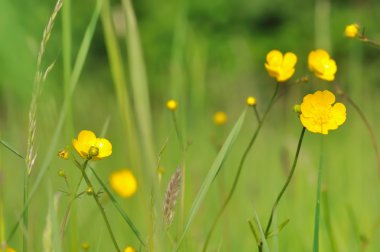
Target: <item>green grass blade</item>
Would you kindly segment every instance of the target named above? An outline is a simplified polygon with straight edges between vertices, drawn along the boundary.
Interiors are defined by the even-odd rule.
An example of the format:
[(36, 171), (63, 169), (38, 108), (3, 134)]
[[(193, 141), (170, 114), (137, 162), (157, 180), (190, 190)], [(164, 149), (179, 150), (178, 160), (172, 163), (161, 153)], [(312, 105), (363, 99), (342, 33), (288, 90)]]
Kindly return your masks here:
[(255, 221), (257, 225), (259, 230), (262, 243), (262, 247), (264, 252), (270, 252), (270, 249), (266, 239), (265, 236), (262, 226), (258, 217), (257, 213), (255, 211)]
[[(42, 164), (40, 168), (36, 179), (29, 193), (29, 196), (23, 209), (20, 216), (22, 216), (26, 209), (30, 203), (32, 198), (37, 190), (44, 176), (48, 169), (52, 159), (55, 155), (57, 150), (57, 145), (69, 107), (71, 97), (74, 91), (77, 84), (85, 62), (90, 46), (93, 35), (95, 31), (97, 22), (99, 17), (101, 8), (102, 0), (98, 0), (95, 9), (93, 13), (89, 24), (87, 28), (78, 53), (70, 80), (70, 96), (65, 97), (64, 103), (57, 123), (55, 131), (51, 139), (52, 139), (49, 145), (48, 151)], [(11, 230), (10, 234), (7, 239), (7, 243), (13, 237), (18, 226), (20, 222), (21, 217), (20, 217), (16, 224)]]
[(239, 118), (232, 129), (227, 138), (220, 151), (214, 161), (205, 179), (202, 184), (200, 189), (196, 197), (193, 202), (188, 219), (183, 232), (178, 242), (177, 246), (175, 250), (178, 250), (190, 226), (202, 203), (212, 183), (213, 182), (229, 152), (239, 133), (245, 118), (246, 110), (245, 109)]
[(128, 159), (131, 159), (131, 165), (136, 168), (141, 167), (141, 156), (139, 152), (138, 143), (134, 119), (134, 115), (132, 109), (129, 91), (127, 88), (127, 82), (125, 72), (125, 65), (121, 56), (122, 55), (115, 31), (112, 22), (110, 2), (109, 0), (104, 0), (101, 13), (101, 18), (105, 41), (110, 67), (111, 74), (114, 86), (121, 118), (126, 135)]
[(127, 30), (127, 45), (129, 60), (129, 64), (133, 94), (133, 99), (135, 103), (135, 112), (143, 144), (143, 148), (145, 152), (144, 155), (147, 162), (146, 165), (153, 170), (155, 162), (154, 145), (151, 117), (151, 113), (148, 82), (147, 77), (145, 64), (140, 39), (137, 22), (132, 4), (130, 0), (123, 0), (122, 2), (126, 18)]
[(1, 140), (0, 139), (0, 144), (1, 144), (6, 148), (16, 155), (17, 156), (21, 158), (22, 159), (24, 159), (24, 157), (17, 151), (7, 143), (5, 141)]
[(127, 214), (122, 208), (113, 195), (107, 187), (102, 181), (95, 171), (91, 166), (90, 169), (95, 176), (97, 180), (101, 185), (102, 187), (110, 197), (111, 201), (123, 218), (132, 230), (138, 239), (145, 248), (145, 243), (141, 235), (141, 234), (135, 225)]

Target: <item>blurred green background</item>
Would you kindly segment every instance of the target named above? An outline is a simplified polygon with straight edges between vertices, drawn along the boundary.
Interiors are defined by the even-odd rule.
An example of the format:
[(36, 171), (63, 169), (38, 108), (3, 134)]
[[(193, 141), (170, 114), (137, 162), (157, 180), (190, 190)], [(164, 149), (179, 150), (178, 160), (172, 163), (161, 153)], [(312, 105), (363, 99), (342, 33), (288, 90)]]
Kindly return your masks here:
[[(210, 251), (256, 251), (255, 240), (246, 221), (256, 214), (265, 224), (274, 200), (286, 178), (294, 155), (301, 124), (292, 110), (293, 104), (300, 103), (305, 93), (334, 88), (312, 77), (307, 68), (307, 55), (312, 49), (321, 48), (327, 49), (338, 64), (336, 81), (363, 110), (379, 139), (380, 111), (377, 104), (380, 90), (380, 50), (355, 40), (345, 38), (343, 34), (345, 25), (356, 22), (365, 27), (366, 35), (380, 42), (380, 2), (376, 0), (358, 1), (311, 1), (217, 0), (201, 1), (173, 0), (163, 1), (143, 0), (133, 2), (139, 29), (148, 81), (155, 157), (168, 139), (161, 163), (165, 170), (158, 194), (163, 199), (167, 183), (182, 159), (170, 114), (165, 107), (165, 101), (171, 97), (179, 101), (178, 115), (181, 128), (186, 138), (190, 143), (187, 154), (186, 195), (186, 216), (193, 200), (218, 151), (215, 145), (221, 144), (244, 108), (246, 96), (253, 95), (258, 99), (258, 110), (262, 113), (268, 102), (275, 84), (264, 69), (265, 56), (272, 49), (295, 52), (299, 58), (293, 80), (309, 75), (310, 83), (295, 84), (283, 89), (283, 94), (274, 107), (247, 161), (235, 195), (211, 240)], [(380, 185), (375, 156), (368, 133), (357, 112), (347, 104), (347, 121), (341, 128), (324, 137), (324, 165), (323, 186), (328, 202), (322, 200), (321, 237), (321, 251), (332, 251), (326, 219), (330, 216), (336, 251), (379, 251), (380, 247)], [(113, 144), (113, 155), (108, 159), (95, 164), (105, 182), (111, 171), (126, 167), (135, 172), (139, 183), (138, 193), (129, 199), (119, 199), (143, 234), (149, 233), (147, 198), (150, 188), (143, 175), (146, 153), (141, 135), (137, 135), (136, 151), (129, 149), (112, 78), (103, 29), (99, 20), (58, 144), (59, 150), (70, 144), (80, 130), (89, 129), (99, 134), (108, 120), (109, 124), (105, 135)], [(0, 137), (24, 155), (26, 151), (29, 105), (31, 100), (38, 50), (43, 30), (53, 9), (54, 1), (6, 1), (0, 1)], [(280, 205), (277, 218), (279, 223), (289, 218), (290, 222), (278, 236), (270, 241), (273, 251), (310, 251), (312, 247), (316, 182), (320, 151), (320, 136), (307, 132), (294, 178)], [(38, 156), (35, 171), (31, 177), (31, 184), (35, 181), (55, 129), (65, 96), (63, 57), (63, 13), (59, 13), (43, 62), (44, 68), (54, 61), (55, 65), (48, 77), (38, 104), (37, 125), (37, 138)], [(257, 124), (253, 114), (249, 113), (239, 137), (191, 227), (182, 251), (199, 251), (216, 213), (228, 192), (242, 153)], [(42, 251), (46, 217), (54, 195), (65, 188), (64, 181), (56, 174), (63, 168), (74, 185), (81, 175), (72, 164), (54, 157), (31, 203), (31, 227), (29, 239), (30, 251)], [(63, 251), (81, 251), (81, 242), (88, 242), (91, 246), (90, 251), (109, 251), (113, 249), (101, 217), (91, 199), (84, 197), (76, 202), (75, 217), (63, 242)], [(3, 197), (5, 234), (9, 233), (22, 208), (24, 162), (1, 146), (0, 151), (0, 193)], [(94, 0), (71, 1), (71, 63), (73, 64), (85, 31), (95, 6)], [(124, 66), (132, 108), (139, 107), (139, 101), (132, 92), (130, 67), (127, 63), (128, 51), (124, 43), (127, 36), (121, 2), (112, 0), (112, 13)], [(138, 241), (109, 203), (105, 206), (121, 246), (132, 245), (139, 249)], [(217, 111), (225, 111), (229, 119), (227, 125), (219, 126), (213, 125), (212, 116)], [(58, 207), (58, 220), (61, 220), (69, 199), (62, 193)], [(20, 228), (9, 245), (21, 251), (22, 232)], [(169, 231), (173, 237), (178, 236), (178, 213)], [(139, 167), (133, 167), (132, 152), (138, 152), (142, 161)], [(170, 241), (164, 236), (163, 251), (170, 251)]]

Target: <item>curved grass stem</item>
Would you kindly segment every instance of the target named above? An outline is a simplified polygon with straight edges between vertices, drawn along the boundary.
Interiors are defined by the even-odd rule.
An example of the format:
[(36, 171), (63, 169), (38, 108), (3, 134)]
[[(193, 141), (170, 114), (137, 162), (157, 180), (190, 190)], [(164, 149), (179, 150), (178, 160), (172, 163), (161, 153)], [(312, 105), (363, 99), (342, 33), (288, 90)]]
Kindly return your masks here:
[(238, 182), (239, 181), (242, 169), (245, 163), (245, 161), (260, 131), (265, 120), (275, 101), (279, 90), (279, 85), (277, 82), (276, 87), (274, 93), (270, 101), (268, 106), (261, 119), (259, 122), (258, 126), (251, 139), (247, 147), (244, 152), (242, 157), (240, 161), (238, 169), (234, 179), (233, 184), (229, 193), (221, 208), (215, 218), (213, 222), (210, 230), (206, 238), (204, 246), (202, 251), (206, 251), (210, 240), (214, 230), (219, 220), (230, 201), (236, 189)]
[(270, 229), (273, 219), (274, 214), (279, 203), (291, 180), (293, 176), (298, 159), (305, 131), (305, 129), (307, 128), (303, 127), (301, 133), (298, 143), (298, 144), (295, 156), (291, 170), (291, 171), (282, 189), (278, 195), (274, 204), (272, 208), (271, 214), (266, 227), (265, 232), (265, 237), (267, 238), (270, 231)]

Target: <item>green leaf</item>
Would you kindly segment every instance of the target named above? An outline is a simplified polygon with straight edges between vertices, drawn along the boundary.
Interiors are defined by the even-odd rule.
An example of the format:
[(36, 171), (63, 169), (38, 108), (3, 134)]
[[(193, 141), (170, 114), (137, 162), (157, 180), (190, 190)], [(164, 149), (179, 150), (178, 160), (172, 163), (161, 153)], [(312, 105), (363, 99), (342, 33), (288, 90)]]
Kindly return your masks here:
[(218, 173), (222, 166), (222, 165), (230, 151), (232, 145), (235, 141), (241, 129), (246, 113), (245, 109), (229, 134), (228, 137), (219, 152), (207, 174), (195, 199), (193, 202), (188, 219), (183, 232), (181, 236), (175, 249), (176, 252), (179, 248), (190, 226), (202, 203), (211, 185)]

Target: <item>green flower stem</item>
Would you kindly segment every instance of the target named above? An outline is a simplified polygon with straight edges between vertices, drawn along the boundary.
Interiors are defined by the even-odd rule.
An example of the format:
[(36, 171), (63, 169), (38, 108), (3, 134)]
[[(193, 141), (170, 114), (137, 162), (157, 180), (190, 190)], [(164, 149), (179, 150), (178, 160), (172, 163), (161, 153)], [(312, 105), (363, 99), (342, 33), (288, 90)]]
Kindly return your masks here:
[(321, 184), (322, 171), (323, 163), (323, 135), (321, 135), (321, 146), (320, 157), (318, 173), (318, 180), (316, 197), (315, 214), (314, 232), (313, 251), (314, 252), (318, 252), (319, 250), (319, 229), (320, 209), (320, 204)]
[[(103, 207), (102, 206), (96, 194), (97, 193), (93, 193), (93, 197), (96, 202), (106, 224), (108, 230), (111, 237), (116, 250), (116, 251), (121, 252), (121, 251), (117, 243), (112, 230), (110, 224)], [(86, 159), (81, 168), (82, 175), (88, 187), (93, 188), (92, 184), (87, 175), (85, 171), (89, 159)]]
[(291, 180), (294, 173), (295, 169), (298, 159), (305, 131), (305, 129), (307, 128), (303, 127), (301, 133), (298, 144), (295, 156), (291, 170), (291, 171), (282, 189), (277, 197), (275, 202), (272, 208), (271, 214), (266, 227), (265, 232), (265, 236), (267, 239), (270, 229), (273, 219), (274, 214), (279, 203), (279, 202), (281, 199)]
[(361, 41), (366, 43), (379, 49), (380, 49), (380, 43), (376, 41), (369, 39), (365, 36), (360, 36), (357, 38)]
[(276, 87), (274, 93), (265, 112), (264, 113), (261, 120), (259, 120), (259, 122), (258, 126), (251, 139), (240, 161), (238, 169), (234, 179), (233, 184), (229, 193), (227, 197), (217, 215), (213, 222), (210, 230), (206, 238), (206, 240), (202, 251), (206, 251), (209, 242), (213, 232), (219, 220), (230, 201), (236, 189), (241, 173), (243, 167), (246, 159), (260, 131), (265, 120), (275, 101), (278, 93), (280, 83), (279, 85), (277, 82)]
[(261, 121), (261, 119), (258, 112), (257, 107), (257, 106), (252, 107), (254, 108), (255, 115), (258, 122), (260, 123)]
[(358, 113), (360, 117), (365, 125), (370, 136), (370, 138), (373, 148), (375, 152), (377, 164), (378, 172), (380, 172), (380, 154), (375, 134), (368, 120), (363, 112), (357, 104), (343, 91), (342, 90), (340, 86), (336, 84), (335, 87), (337, 91), (343, 98), (347, 100), (347, 102), (351, 104)]

